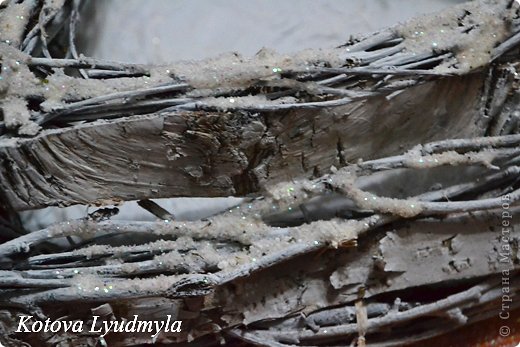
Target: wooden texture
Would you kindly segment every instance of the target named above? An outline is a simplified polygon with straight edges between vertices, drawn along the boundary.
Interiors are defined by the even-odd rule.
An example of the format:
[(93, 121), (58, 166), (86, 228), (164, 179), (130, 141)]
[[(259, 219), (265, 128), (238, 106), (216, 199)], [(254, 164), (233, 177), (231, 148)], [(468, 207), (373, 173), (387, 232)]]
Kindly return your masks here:
[(483, 85), (483, 72), (464, 77), (450, 77), (408, 89), (389, 100), (383, 96), (370, 98), (343, 106), (327, 109), (283, 111), (258, 114), (239, 112), (172, 112), (98, 121), (65, 129), (47, 130), (32, 138), (0, 141), (0, 188), (15, 209), (20, 210), (56, 205), (63, 206), (79, 203), (100, 203), (114, 201), (179, 196), (219, 196), (242, 195), (258, 192), (263, 184), (305, 177), (318, 176), (328, 171), (332, 165), (338, 167), (361, 159), (370, 159), (396, 154), (420, 142), (451, 138), (483, 135), (485, 131), (479, 124), (481, 116), (479, 112)]

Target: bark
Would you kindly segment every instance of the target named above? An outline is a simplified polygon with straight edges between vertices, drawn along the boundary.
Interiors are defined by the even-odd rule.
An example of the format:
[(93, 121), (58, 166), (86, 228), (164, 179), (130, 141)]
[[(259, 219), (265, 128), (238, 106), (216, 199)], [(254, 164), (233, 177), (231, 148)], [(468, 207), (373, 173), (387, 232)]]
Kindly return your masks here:
[[(218, 196), (241, 195), (258, 192), (261, 186), (304, 177), (320, 176), (332, 166), (338, 167), (362, 158), (371, 159), (399, 153), (401, 148), (415, 146), (417, 139), (432, 140), (483, 135), (486, 129), (466, 125), (478, 123), (480, 117), (478, 105), (481, 98), (482, 75), (454, 77), (408, 89), (389, 101), (382, 97), (375, 97), (345, 106), (322, 110), (301, 110), (266, 114), (199, 112), (172, 112), (90, 123), (61, 130), (48, 130), (31, 139), (5, 140), (0, 150), (3, 163), (1, 173), (1, 187), (14, 207), (19, 210), (55, 205), (63, 206), (73, 204), (179, 196)], [(464, 102), (459, 102), (459, 95), (465, 95)], [(366, 123), (373, 124), (367, 130)]]
[[(503, 129), (505, 122), (511, 123), (511, 111), (501, 113), (503, 120), (494, 118), (514, 97), (509, 95), (515, 78), (512, 69), (502, 64), (489, 66), (487, 47), (502, 55), (509, 51), (512, 15), (503, 2), (463, 5), (445, 13), (445, 34), (440, 36), (429, 30), (426, 35), (437, 40), (433, 51), (413, 30), (435, 21), (437, 17), (415, 20), (337, 49), (305, 51), (288, 58), (265, 50), (251, 60), (233, 55), (196, 63), (186, 62), (167, 67), (147, 67), (97, 61), (83, 57), (77, 60), (33, 58), (4, 46), (4, 61), (12, 67), (5, 72), (9, 85), (4, 103), (5, 127), (26, 134), (34, 134), (34, 126), (55, 123), (66, 125), (73, 121), (118, 118), (41, 131), (29, 139), (11, 138), (0, 140), (1, 189), (16, 210), (39, 208), (45, 206), (179, 196), (224, 196), (256, 193), (264, 186), (287, 180), (323, 175), (331, 166), (340, 167), (348, 163), (396, 154), (419, 143), (442, 139), (480, 136)], [(85, 80), (53, 74), (42, 83), (34, 82), (35, 74), (25, 66), (47, 68), (73, 67), (147, 73), (151, 76), (133, 79)], [(473, 20), (483, 21), (475, 33), (454, 36), (469, 19), (458, 14), (472, 11)], [(23, 100), (42, 99), (33, 121), (23, 117)], [(473, 35), (493, 29), (494, 39), (481, 41), (478, 47), (472, 41)], [(505, 18), (503, 23), (487, 21), (485, 11), (492, 9)], [(119, 118), (123, 115), (148, 113), (148, 115)], [(444, 53), (460, 45), (460, 50), (453, 54)], [(195, 109), (209, 109), (205, 112), (182, 112)], [(67, 86), (68, 93), (57, 92)], [(451, 62), (458, 57), (459, 64)]]

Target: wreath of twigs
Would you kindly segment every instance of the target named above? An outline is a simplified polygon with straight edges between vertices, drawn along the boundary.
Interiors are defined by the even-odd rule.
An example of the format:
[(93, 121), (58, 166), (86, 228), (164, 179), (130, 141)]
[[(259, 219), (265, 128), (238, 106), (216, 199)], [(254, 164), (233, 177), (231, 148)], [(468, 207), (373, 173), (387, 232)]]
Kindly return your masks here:
[[(13, 140), (30, 139), (48, 131), (62, 131), (96, 121), (144, 115), (164, 115), (189, 112), (238, 113), (248, 117), (265, 116), (274, 117), (286, 111), (306, 109), (329, 109), (381, 96), (391, 99), (404, 90), (445, 78), (479, 72), (487, 75), (482, 106), (484, 130), (480, 137), (434, 141), (410, 148), (404, 154), (342, 165), (319, 177), (300, 177), (288, 182), (268, 182), (238, 205), (202, 220), (178, 221), (174, 213), (143, 197), (139, 205), (159, 217), (156, 222), (111, 220), (112, 209), (101, 209), (81, 220), (72, 220), (28, 233), (14, 219), (16, 207), (6, 198), (2, 203), (11, 216), (2, 218), (4, 242), (0, 244), (0, 340), (7, 346), (48, 346), (106, 345), (131, 346), (152, 342), (150, 335), (45, 333), (16, 334), (17, 315), (30, 314), (40, 319), (89, 320), (96, 313), (108, 320), (140, 314), (169, 313), (184, 321), (183, 333), (157, 335), (153, 341), (207, 346), (238, 340), (255, 345), (282, 346), (346, 345), (403, 346), (448, 332), (463, 325), (496, 316), (504, 295), (500, 266), (473, 265), (478, 270), (466, 275), (456, 261), (437, 275), (422, 274), (406, 282), (374, 284), (378, 272), (392, 272), (396, 279), (407, 270), (391, 270), (383, 245), (408, 226), (432, 225), (441, 230), (446, 224), (461, 227), (456, 237), (431, 234), (432, 245), (436, 242), (456, 258), (452, 241), (464, 233), (464, 224), (484, 225), (483, 237), (467, 236), (484, 255), (491, 243), (499, 258), (500, 232), (489, 232), (489, 226), (499, 225), (505, 206), (513, 216), (520, 200), (520, 147), (517, 72), (520, 31), (517, 9), (513, 1), (491, 4), (482, 0), (451, 10), (460, 25), (443, 27), (450, 39), (425, 46), (414, 22), (352, 40), (330, 51), (306, 52), (287, 58), (264, 50), (251, 60), (236, 56), (232, 66), (222, 66), (220, 60), (164, 66), (152, 66), (103, 61), (79, 55), (74, 42), (82, 5), (80, 0), (42, 1), (0, 1), (0, 24), (10, 23), (10, 30), (1, 32), (0, 42), (3, 119), (0, 123), (0, 142), (11, 145)], [(448, 168), (459, 177), (453, 183), (409, 195), (391, 196), (377, 193), (370, 181), (387, 182), (397, 175), (421, 176)], [(487, 5), (503, 23), (496, 24), (497, 36), (481, 65), (469, 66), (461, 57), (478, 47), (463, 35), (482, 35), (489, 30), (481, 20)], [(508, 297), (515, 297), (520, 287), (517, 257), (509, 266)], [(410, 245), (399, 244), (403, 251), (416, 252), (425, 241), (410, 239)], [(512, 229), (508, 244), (518, 252), (518, 234)], [(9, 162), (3, 156), (3, 176), (8, 180)], [(513, 300), (510, 309), (517, 308), (520, 300)], [(67, 90), (57, 93), (63, 83)], [(304, 296), (314, 294), (315, 302)]]

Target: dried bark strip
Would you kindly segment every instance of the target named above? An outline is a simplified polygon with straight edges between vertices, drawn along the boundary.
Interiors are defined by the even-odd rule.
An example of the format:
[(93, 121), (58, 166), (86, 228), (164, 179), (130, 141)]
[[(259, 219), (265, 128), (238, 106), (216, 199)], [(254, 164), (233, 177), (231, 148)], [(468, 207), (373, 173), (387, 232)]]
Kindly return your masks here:
[[(483, 135), (485, 130), (470, 126), (478, 119), (477, 107), (480, 95), (481, 77), (477, 76), (453, 77), (411, 88), (390, 100), (380, 97), (371, 98), (369, 104), (362, 101), (335, 108), (318, 110), (295, 110), (259, 115), (247, 113), (178, 112), (129, 117), (108, 121), (99, 121), (64, 129), (46, 130), (36, 137), (27, 139), (11, 139), (0, 141), (0, 188), (15, 209), (20, 210), (56, 205), (151, 198), (179, 196), (218, 196), (241, 195), (258, 191), (263, 184), (305, 177), (327, 172), (332, 165), (336, 166), (362, 158), (367, 159), (398, 153), (403, 146), (410, 148), (416, 144), (417, 138), (432, 140)], [(457, 102), (459, 94), (467, 95), (464, 103)], [(392, 137), (380, 136), (392, 128)], [(366, 123), (374, 124), (367, 134)], [(436, 108), (442, 108), (446, 111), (439, 115)], [(402, 124), (402, 115), (406, 115), (408, 121)], [(342, 144), (342, 150), (338, 153), (337, 142)], [(446, 131), (438, 132), (440, 126), (446, 127)]]

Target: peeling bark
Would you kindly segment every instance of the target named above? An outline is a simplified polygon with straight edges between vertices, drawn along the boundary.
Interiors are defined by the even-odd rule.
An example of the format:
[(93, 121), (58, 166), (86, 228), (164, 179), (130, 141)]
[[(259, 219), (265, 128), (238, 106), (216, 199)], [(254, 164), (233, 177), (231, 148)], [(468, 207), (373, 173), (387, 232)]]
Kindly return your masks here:
[[(471, 125), (479, 122), (478, 106), (483, 80), (480, 74), (466, 77), (452, 77), (412, 88), (389, 100), (382, 97), (375, 97), (348, 105), (324, 110), (277, 112), (260, 115), (240, 112), (213, 113), (209, 112), (172, 112), (95, 122), (60, 130), (45, 130), (34, 138), (4, 140), (0, 145), (0, 157), (2, 161), (0, 186), (15, 209), (20, 210), (56, 205), (63, 206), (79, 203), (101, 203), (112, 201), (179, 196), (218, 196), (241, 195), (258, 192), (262, 186), (282, 181), (323, 174), (332, 166), (338, 167), (362, 158), (371, 159), (401, 152), (401, 148), (412, 147), (418, 139), (426, 141), (483, 135), (485, 130)], [(341, 157), (338, 157), (337, 143), (341, 143)]]

